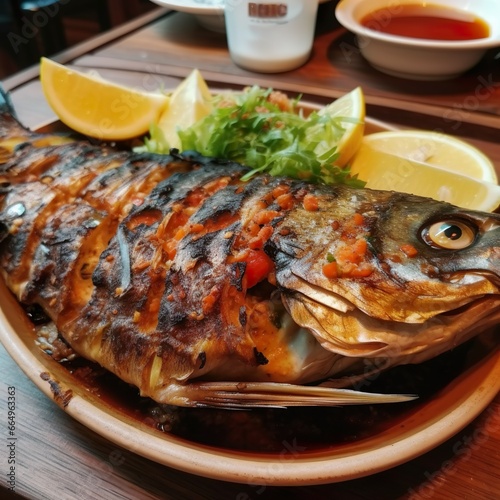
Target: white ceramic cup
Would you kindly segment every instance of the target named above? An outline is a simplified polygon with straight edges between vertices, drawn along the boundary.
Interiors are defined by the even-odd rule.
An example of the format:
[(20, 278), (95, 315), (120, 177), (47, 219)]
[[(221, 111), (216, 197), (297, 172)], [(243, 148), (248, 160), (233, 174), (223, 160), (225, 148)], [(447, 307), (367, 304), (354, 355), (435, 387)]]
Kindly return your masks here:
[(225, 0), (225, 18), (227, 39), (231, 58), (237, 65), (253, 71), (269, 73), (286, 71), (299, 67), (309, 59), (313, 43), (318, 5), (318, 0)]

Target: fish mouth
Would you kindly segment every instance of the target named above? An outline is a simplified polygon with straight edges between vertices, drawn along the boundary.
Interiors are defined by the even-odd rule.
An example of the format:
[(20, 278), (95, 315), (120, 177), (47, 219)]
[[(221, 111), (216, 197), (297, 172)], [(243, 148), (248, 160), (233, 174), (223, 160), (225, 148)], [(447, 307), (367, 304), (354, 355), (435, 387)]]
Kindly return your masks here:
[[(410, 323), (377, 318), (358, 308), (354, 304), (324, 291), (313, 296), (298, 292), (282, 292), (282, 300), (293, 319), (301, 326), (308, 329), (326, 350), (348, 357), (369, 358), (383, 360), (383, 364), (389, 366), (411, 363), (420, 363), (451, 349), (496, 325), (500, 320), (500, 294), (495, 294), (480, 296), (456, 307), (439, 313), (421, 323)], [(332, 298), (333, 308), (318, 299)], [(340, 303), (345, 309), (336, 308)]]

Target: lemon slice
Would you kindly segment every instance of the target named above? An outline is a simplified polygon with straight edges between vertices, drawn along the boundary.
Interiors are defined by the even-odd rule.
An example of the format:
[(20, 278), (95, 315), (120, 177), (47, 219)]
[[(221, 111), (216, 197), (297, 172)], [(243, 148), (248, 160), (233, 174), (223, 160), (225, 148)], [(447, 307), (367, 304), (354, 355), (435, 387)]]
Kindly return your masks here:
[(165, 139), (171, 148), (180, 148), (181, 144), (178, 134), (178, 130), (186, 129), (207, 115), (213, 110), (212, 101), (212, 96), (206, 83), (199, 70), (194, 69), (179, 85), (171, 94), (169, 105), (162, 115), (159, 120), (158, 126), (162, 131)]
[(496, 175), (494, 167), (488, 158), (478, 150), (464, 141), (446, 135), (424, 131), (388, 131), (365, 136), (351, 163), (351, 172), (367, 182), (366, 187), (373, 189), (391, 190), (433, 198), (440, 201), (445, 201), (464, 208), (487, 211), (492, 211), (500, 205), (500, 188), (496, 183)]
[(386, 131), (368, 135), (363, 139), (363, 143), (368, 145), (375, 149), (415, 161), (422, 162), (480, 180), (497, 183), (498, 181), (494, 166), (487, 156), (479, 150), (463, 140), (439, 132), (420, 130), (403, 130), (399, 131)]
[(121, 140), (130, 139), (147, 133), (151, 124), (157, 121), (168, 104), (168, 97), (161, 93), (153, 93), (127, 88), (105, 80), (93, 74), (87, 74), (70, 69), (47, 58), (42, 58), (40, 66), (40, 76), (43, 91), (48, 102), (61, 121), (76, 131), (86, 135), (104, 140)]
[[(363, 139), (365, 114), (365, 102), (364, 95), (361, 88), (358, 87), (337, 99), (330, 104), (320, 110), (317, 114), (327, 114), (333, 117), (344, 117), (348, 119), (342, 122), (342, 126), (345, 130), (343, 136), (338, 142), (337, 149), (339, 156), (335, 163), (341, 167), (345, 166), (358, 149)], [(318, 146), (315, 151), (319, 155), (324, 152)], [(331, 148), (331, 145), (324, 145), (325, 150)]]

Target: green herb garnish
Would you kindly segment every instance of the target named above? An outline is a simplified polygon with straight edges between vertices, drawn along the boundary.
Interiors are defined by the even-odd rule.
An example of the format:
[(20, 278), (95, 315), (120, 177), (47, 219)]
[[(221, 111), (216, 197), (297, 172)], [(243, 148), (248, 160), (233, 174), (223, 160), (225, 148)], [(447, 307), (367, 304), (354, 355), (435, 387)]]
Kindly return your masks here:
[[(346, 119), (313, 112), (307, 117), (293, 109), (289, 111), (283, 111), (278, 104), (268, 99), (273, 89), (263, 89), (255, 85), (242, 93), (222, 94), (214, 97), (214, 111), (189, 128), (178, 132), (183, 151), (193, 150), (205, 156), (228, 159), (250, 166), (252, 170), (243, 177), (245, 181), (260, 172), (266, 172), (274, 176), (285, 176), (305, 180), (309, 182), (330, 184), (341, 183), (356, 187), (363, 187), (365, 183), (350, 174), (349, 169), (336, 166), (335, 161), (338, 157), (336, 145), (342, 136), (344, 131), (342, 124)], [(168, 150), (168, 145), (163, 143), (161, 130), (152, 126), (151, 137), (145, 143), (145, 150), (164, 153)], [(294, 109), (299, 99), (292, 102)]]

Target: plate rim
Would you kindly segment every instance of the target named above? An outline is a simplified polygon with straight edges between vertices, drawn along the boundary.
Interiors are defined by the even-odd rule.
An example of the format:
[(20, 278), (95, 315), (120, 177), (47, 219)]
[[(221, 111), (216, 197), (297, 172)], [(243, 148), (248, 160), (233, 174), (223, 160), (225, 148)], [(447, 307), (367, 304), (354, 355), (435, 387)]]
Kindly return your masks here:
[(217, 5), (213, 3), (209, 4), (196, 3), (194, 0), (150, 0), (153, 2), (161, 6), (170, 8), (175, 11), (188, 13), (198, 15), (219, 15), (224, 13), (224, 5)]
[[(160, 6), (170, 8), (175, 11), (188, 13), (198, 15), (221, 15), (224, 11), (224, 7), (223, 3), (218, 5), (214, 2), (218, 0), (204, 0), (208, 2), (207, 4), (198, 3), (194, 0), (150, 0)], [(319, 4), (324, 3), (330, 0), (319, 0)]]

